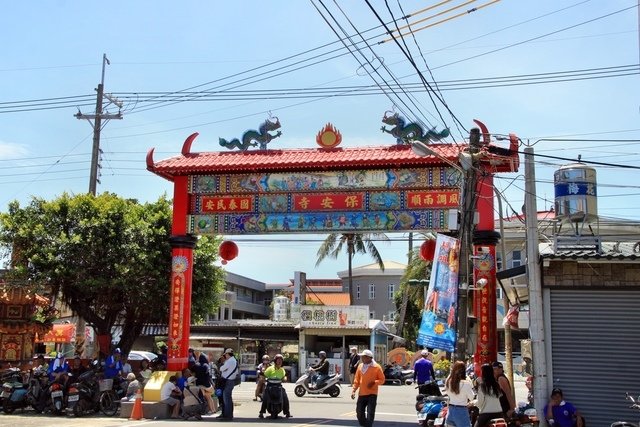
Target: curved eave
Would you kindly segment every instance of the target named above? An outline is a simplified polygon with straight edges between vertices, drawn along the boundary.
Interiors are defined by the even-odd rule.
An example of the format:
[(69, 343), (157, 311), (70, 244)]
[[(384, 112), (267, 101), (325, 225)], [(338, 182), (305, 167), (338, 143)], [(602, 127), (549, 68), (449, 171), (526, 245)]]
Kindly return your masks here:
[[(193, 175), (216, 173), (244, 173), (258, 171), (273, 173), (278, 172), (313, 171), (351, 169), (372, 169), (414, 167), (458, 165), (458, 154), (467, 149), (467, 145), (441, 144), (432, 144), (428, 147), (438, 155), (419, 156), (407, 145), (338, 148), (332, 149), (293, 149), (190, 153), (188, 149), (182, 149), (184, 154), (156, 162), (153, 161), (153, 149), (147, 156), (147, 169), (152, 172), (169, 180), (176, 176)], [(516, 170), (519, 160), (516, 152), (507, 156), (486, 153), (482, 161), (491, 172), (512, 172)]]

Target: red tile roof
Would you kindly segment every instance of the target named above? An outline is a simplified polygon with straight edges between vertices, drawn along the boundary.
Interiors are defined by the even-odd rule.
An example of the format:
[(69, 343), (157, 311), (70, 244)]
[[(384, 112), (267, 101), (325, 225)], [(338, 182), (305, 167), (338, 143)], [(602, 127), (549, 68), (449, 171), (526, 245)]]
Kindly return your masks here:
[(306, 301), (307, 303), (327, 305), (330, 306), (346, 306), (350, 305), (350, 300), (349, 293), (319, 293), (315, 294), (311, 293), (306, 293)]
[[(156, 162), (153, 159), (154, 148), (147, 155), (147, 170), (172, 181), (174, 176), (213, 173), (244, 173), (257, 170), (274, 172), (281, 171), (356, 169), (445, 165), (443, 158), (457, 164), (459, 152), (467, 148), (467, 144), (430, 144), (429, 146), (437, 155), (421, 157), (414, 153), (409, 145), (351, 147), (328, 149), (317, 148), (297, 149), (279, 149), (190, 153), (191, 144), (198, 134), (193, 134), (185, 140), (181, 155)], [(517, 170), (517, 153), (510, 157), (496, 156), (488, 153), (485, 159), (494, 171), (502, 171), (511, 170), (515, 159), (515, 170)]]

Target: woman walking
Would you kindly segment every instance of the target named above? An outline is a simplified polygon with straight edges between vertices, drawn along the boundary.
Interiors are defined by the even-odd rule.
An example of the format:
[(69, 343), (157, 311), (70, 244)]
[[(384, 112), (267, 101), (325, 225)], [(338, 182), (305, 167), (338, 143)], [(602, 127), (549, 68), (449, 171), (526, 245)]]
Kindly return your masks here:
[(448, 410), (447, 414), (446, 423), (447, 427), (471, 427), (471, 423), (468, 410), (468, 403), (474, 399), (474, 393), (473, 388), (470, 382), (466, 380), (466, 367), (463, 361), (457, 361), (452, 366), (450, 374), (446, 380), (445, 384), (445, 388), (449, 398)]
[(503, 418), (502, 407), (500, 401), (500, 397), (502, 393), (501, 389), (494, 375), (493, 368), (490, 364), (483, 364), (481, 368), (481, 378), (478, 379), (478, 390), (477, 405), (479, 410), (479, 414), (474, 427), (485, 427), (490, 419), (499, 418)]

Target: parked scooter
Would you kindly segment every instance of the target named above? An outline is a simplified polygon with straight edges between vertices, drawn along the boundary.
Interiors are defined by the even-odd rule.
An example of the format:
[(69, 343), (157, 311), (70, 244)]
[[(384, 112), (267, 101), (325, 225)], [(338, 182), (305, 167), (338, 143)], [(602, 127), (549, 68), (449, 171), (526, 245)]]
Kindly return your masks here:
[(386, 365), (384, 370), (385, 382), (392, 382), (398, 384), (411, 384), (413, 379), (414, 374), (414, 370), (410, 369), (404, 369), (399, 365), (396, 364), (392, 365)]
[(296, 381), (296, 385), (294, 389), (295, 396), (302, 397), (307, 393), (314, 395), (328, 394), (332, 397), (338, 397), (340, 394), (340, 384), (341, 374), (336, 374), (329, 376), (326, 380), (319, 384), (317, 384), (315, 388), (311, 388), (309, 384), (314, 373), (311, 369), (307, 369), (306, 373), (303, 375)]
[(21, 371), (17, 368), (9, 368), (0, 372), (0, 384), (2, 385), (2, 389), (0, 393), (0, 406), (2, 406), (4, 399), (10, 397), (12, 389), (14, 383), (22, 383), (22, 375)]
[[(627, 392), (625, 398), (631, 402), (630, 408), (640, 411), (640, 396), (635, 399)], [(640, 427), (640, 423), (635, 423), (624, 421), (618, 421), (611, 424), (611, 427)]]
[(67, 401), (67, 412), (72, 412), (77, 418), (88, 412), (95, 412), (99, 411), (99, 400), (100, 394), (98, 380), (95, 371), (89, 370), (79, 375), (77, 378), (73, 378), (69, 381), (74, 381), (69, 387)]
[[(41, 382), (41, 378), (35, 375), (28, 375), (26, 383), (19, 381), (3, 384), (3, 395), (5, 391), (10, 393), (9, 397), (4, 398), (2, 403), (3, 411), (8, 414), (12, 413), (17, 409), (23, 409), (31, 406), (36, 412), (41, 413), (44, 409), (46, 405), (44, 396), (45, 392)], [(46, 385), (46, 378), (44, 383)]]
[(66, 375), (61, 375), (56, 379), (50, 383), (48, 393), (50, 400), (50, 404), (51, 412), (56, 415), (61, 415), (65, 413), (66, 404), (65, 399), (65, 385)]
[(267, 379), (266, 382), (265, 391), (263, 394), (265, 400), (266, 398), (266, 408), (270, 415), (272, 419), (277, 419), (279, 413), (283, 411), (284, 407), (284, 402), (282, 382), (281, 380), (273, 379)]

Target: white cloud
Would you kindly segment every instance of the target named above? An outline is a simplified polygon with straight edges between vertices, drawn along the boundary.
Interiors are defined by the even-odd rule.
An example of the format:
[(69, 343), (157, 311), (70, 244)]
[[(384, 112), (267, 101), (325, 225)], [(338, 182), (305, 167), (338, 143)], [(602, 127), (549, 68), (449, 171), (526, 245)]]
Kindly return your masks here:
[(0, 141), (0, 159), (17, 159), (24, 156), (29, 152), (27, 148), (20, 144), (11, 143)]

